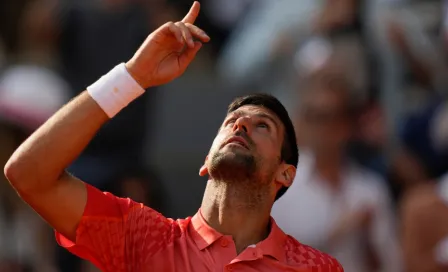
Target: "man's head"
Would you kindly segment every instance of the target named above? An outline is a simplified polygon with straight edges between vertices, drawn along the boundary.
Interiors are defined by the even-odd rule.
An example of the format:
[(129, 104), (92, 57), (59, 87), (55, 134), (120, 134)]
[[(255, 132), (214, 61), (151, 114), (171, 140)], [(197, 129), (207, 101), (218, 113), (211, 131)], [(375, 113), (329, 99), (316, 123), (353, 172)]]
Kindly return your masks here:
[(255, 94), (237, 98), (229, 105), (226, 117), (213, 143), (204, 165), (200, 171), (201, 176), (209, 174), (211, 179), (226, 182), (249, 182), (256, 186), (261, 186), (268, 189), (276, 199), (283, 195), (294, 179), (298, 158), (298, 150), (296, 142), (294, 127), (284, 106), (274, 96), (263, 94)]
[(350, 86), (340, 75), (329, 75), (325, 74), (311, 78), (302, 91), (299, 120), (300, 132), (299, 138), (303, 140), (303, 144), (309, 147), (315, 152), (319, 153), (338, 152), (343, 148), (351, 136), (354, 111), (354, 107), (351, 98)]

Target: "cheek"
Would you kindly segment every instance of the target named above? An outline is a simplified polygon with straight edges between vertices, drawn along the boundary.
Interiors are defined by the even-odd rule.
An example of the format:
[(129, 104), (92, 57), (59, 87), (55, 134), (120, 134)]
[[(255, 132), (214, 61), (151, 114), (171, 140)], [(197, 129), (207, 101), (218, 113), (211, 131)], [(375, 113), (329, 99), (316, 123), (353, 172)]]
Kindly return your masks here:
[(225, 131), (220, 131), (216, 137), (215, 138), (212, 144), (211, 149), (212, 150), (214, 150), (218, 149), (225, 140), (227, 138), (226, 135)]
[(281, 150), (281, 146), (278, 144), (276, 139), (274, 139), (267, 135), (265, 135), (259, 134), (261, 135), (253, 135), (253, 137), (252, 138), (257, 148), (257, 152), (264, 157), (269, 159), (270, 158), (276, 158), (280, 156)]

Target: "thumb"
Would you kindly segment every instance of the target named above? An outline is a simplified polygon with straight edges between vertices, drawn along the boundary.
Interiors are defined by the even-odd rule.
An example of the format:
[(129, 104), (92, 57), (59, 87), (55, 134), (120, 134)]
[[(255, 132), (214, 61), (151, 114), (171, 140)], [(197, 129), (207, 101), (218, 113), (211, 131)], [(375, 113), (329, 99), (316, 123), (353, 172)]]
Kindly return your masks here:
[(189, 65), (196, 55), (199, 50), (201, 49), (202, 45), (202, 43), (196, 41), (193, 48), (187, 48), (185, 52), (180, 56), (179, 61), (180, 62), (183, 69), (184, 69)]

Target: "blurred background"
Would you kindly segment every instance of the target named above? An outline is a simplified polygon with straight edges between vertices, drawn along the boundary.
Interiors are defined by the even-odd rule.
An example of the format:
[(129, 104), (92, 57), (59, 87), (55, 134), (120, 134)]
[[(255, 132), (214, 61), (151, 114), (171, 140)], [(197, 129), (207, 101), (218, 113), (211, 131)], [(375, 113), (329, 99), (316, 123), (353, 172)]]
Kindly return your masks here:
[[(71, 173), (101, 189), (145, 203), (170, 217), (186, 217), (195, 213), (200, 205), (206, 180), (197, 175), (225, 113), (226, 107), (235, 96), (256, 92), (272, 93), (284, 103), (295, 123), (300, 150), (300, 160), (295, 183), (273, 208), (273, 216), (281, 227), (300, 241), (334, 255), (348, 272), (391, 271), (448, 271), (448, 175), (444, 176), (448, 171), (448, 0), (203, 0), (197, 25), (206, 31), (212, 39), (201, 51), (184, 76), (167, 85), (152, 89), (108, 123), (69, 169)], [(180, 20), (192, 4), (191, 0), (2, 0), (0, 4), (0, 161), (3, 166), (18, 145), (56, 110), (120, 62), (128, 60), (149, 33), (163, 23)], [(80, 272), (97, 270), (56, 246), (52, 230), (19, 199), (5, 179), (0, 184), (0, 271)]]

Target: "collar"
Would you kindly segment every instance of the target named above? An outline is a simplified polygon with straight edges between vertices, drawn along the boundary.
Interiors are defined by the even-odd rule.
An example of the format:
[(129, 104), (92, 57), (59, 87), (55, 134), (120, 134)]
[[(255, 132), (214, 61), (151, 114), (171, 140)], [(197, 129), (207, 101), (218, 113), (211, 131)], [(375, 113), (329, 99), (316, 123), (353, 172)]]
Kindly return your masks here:
[(199, 250), (202, 250), (209, 246), (224, 235), (220, 233), (208, 225), (208, 224), (203, 217), (200, 208), (199, 211), (192, 217), (190, 225), (191, 233), (194, 240)]
[[(271, 231), (266, 239), (256, 244), (256, 247), (260, 250), (263, 255), (267, 255), (272, 257), (276, 259), (281, 262), (285, 262), (285, 244), (287, 236), (278, 226), (273, 218), (271, 216)], [(203, 250), (211, 245), (220, 238), (225, 236), (208, 225), (202, 215), (201, 210), (199, 210), (191, 219), (190, 227), (191, 235), (199, 250)]]

